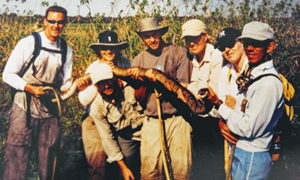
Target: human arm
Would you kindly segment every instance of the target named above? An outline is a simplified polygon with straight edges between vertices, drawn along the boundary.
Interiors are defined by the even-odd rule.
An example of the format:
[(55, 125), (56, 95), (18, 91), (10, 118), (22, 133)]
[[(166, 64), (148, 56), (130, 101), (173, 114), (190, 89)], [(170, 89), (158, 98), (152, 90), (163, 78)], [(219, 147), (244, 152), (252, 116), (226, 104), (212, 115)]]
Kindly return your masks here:
[(235, 134), (241, 137), (248, 138), (253, 138), (258, 137), (264, 134), (267, 128), (270, 128), (275, 125), (276, 122), (271, 122), (272, 118), (273, 120), (274, 111), (278, 110), (279, 104), (283, 102), (282, 91), (282, 87), (273, 85), (279, 83), (271, 79), (268, 81), (264, 81), (258, 82), (252, 85), (248, 90), (246, 98), (248, 99), (248, 103), (246, 106), (245, 113), (237, 109), (234, 110), (225, 105), (226, 104), (221, 105), (218, 111), (221, 116), (227, 123), (228, 128)]
[(32, 36), (29, 36), (25, 38), (20, 40), (15, 47), (7, 62), (3, 71), (2, 76), (3, 81), (7, 83), (10, 86), (16, 89), (16, 90), (20, 90), (23, 91), (27, 82), (21, 78), (19, 74), (21, 70), (27, 66), (29, 62), (33, 55), (32, 55), (34, 48), (34, 40)]
[(60, 88), (61, 91), (63, 92), (68, 90), (72, 84), (71, 78), (72, 76), (72, 69), (73, 57), (73, 53), (72, 49), (68, 46), (67, 47), (67, 54), (66, 61), (63, 65), (63, 70), (62, 68), (63, 73), (62, 84)]
[(90, 115), (93, 119), (97, 129), (98, 133), (101, 138), (101, 141), (103, 145), (104, 150), (107, 155), (107, 161), (110, 163), (117, 161), (122, 160), (124, 157), (118, 144), (116, 140), (116, 138), (111, 129), (111, 126), (107, 119), (107, 115), (109, 114), (107, 106), (108, 106), (106, 102), (102, 99), (100, 95), (98, 94), (97, 96), (90, 106)]
[(125, 160), (121, 160), (117, 161), (117, 162), (121, 170), (123, 178), (125, 179), (123, 180), (133, 180), (135, 179), (133, 174), (132, 172), (127, 166), (124, 161)]

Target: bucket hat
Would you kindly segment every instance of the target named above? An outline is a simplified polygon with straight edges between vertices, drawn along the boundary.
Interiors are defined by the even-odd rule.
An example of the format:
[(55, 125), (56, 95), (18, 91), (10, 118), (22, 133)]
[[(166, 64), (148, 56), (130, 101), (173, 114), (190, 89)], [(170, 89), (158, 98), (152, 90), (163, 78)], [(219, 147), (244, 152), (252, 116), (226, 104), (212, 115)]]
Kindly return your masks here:
[(166, 26), (163, 27), (159, 26), (157, 20), (153, 18), (145, 18), (141, 20), (138, 25), (138, 30), (136, 32), (139, 34), (146, 32), (155, 31), (160, 31), (162, 35), (164, 34), (168, 31), (168, 27)]
[(92, 49), (95, 51), (96, 51), (100, 48), (116, 48), (120, 50), (124, 49), (128, 47), (128, 43), (126, 42), (121, 42), (118, 40), (118, 36), (116, 32), (112, 31), (104, 31), (100, 33), (99, 32), (98, 41), (99, 42), (91, 44), (90, 47)]

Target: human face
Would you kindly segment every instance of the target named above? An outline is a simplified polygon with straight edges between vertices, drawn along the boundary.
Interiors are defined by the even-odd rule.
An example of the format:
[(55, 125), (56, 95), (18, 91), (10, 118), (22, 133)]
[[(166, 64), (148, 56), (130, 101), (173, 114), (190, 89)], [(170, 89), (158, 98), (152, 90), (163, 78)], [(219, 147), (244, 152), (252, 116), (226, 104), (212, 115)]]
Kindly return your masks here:
[(140, 34), (141, 39), (142, 39), (147, 46), (149, 48), (154, 51), (159, 49), (161, 42), (161, 35), (160, 31), (151, 31), (149, 32), (145, 32)]
[(63, 29), (65, 25), (65, 18), (63, 13), (59, 12), (50, 11), (48, 14), (48, 16), (44, 19), (45, 33), (46, 36), (50, 41), (55, 42), (58, 38), (63, 30)]
[(116, 54), (116, 50), (112, 49), (109, 49), (103, 48), (99, 50), (100, 52), (101, 59), (103, 59), (105, 61), (113, 61), (114, 57), (115, 59)]
[(265, 56), (266, 54), (268, 43), (265, 41), (259, 41), (252, 39), (244, 39), (242, 40), (244, 48), (244, 49), (248, 58), (249, 64), (259, 64), (264, 61)]
[(99, 93), (107, 96), (111, 96), (114, 92), (114, 83), (115, 83), (114, 79), (107, 79), (109, 80), (104, 80), (97, 83), (96, 84), (97, 89)]
[(238, 65), (238, 64), (242, 57), (244, 53), (244, 50), (243, 45), (240, 41), (236, 41), (236, 42), (233, 47), (229, 48), (231, 47), (225, 47), (225, 50), (223, 51), (222, 52), (223, 57), (229, 62), (232, 64), (237, 65)]
[(207, 33), (201, 33), (201, 35), (194, 37), (196, 36), (188, 36), (184, 38), (187, 46), (188, 47), (190, 52), (191, 52), (195, 55), (203, 55), (205, 51), (207, 38)]

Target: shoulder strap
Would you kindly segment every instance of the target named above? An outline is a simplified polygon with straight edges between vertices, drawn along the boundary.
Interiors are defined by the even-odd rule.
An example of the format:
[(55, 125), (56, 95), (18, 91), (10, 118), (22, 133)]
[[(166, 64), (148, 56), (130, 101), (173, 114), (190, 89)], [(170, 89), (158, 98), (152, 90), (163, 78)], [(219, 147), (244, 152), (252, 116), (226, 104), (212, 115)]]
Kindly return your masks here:
[(40, 36), (38, 32), (34, 32), (30, 35), (33, 35), (34, 39), (34, 50), (32, 56), (32, 57), (27, 65), (24, 69), (20, 71), (19, 75), (21, 76), (19, 77), (23, 77), (23, 76), (26, 72), (30, 66), (35, 60), (39, 54), (41, 49), (41, 40)]
[(250, 79), (248, 86), (248, 87), (252, 85), (250, 84), (252, 84), (257, 81), (264, 77), (268, 76), (272, 76), (277, 78), (277, 79), (281, 81), (280, 77), (275, 74), (271, 73), (266, 73), (268, 74), (264, 74), (257, 77), (253, 79)]
[(66, 61), (67, 51), (67, 45), (66, 41), (62, 38), (60, 38), (61, 53), (61, 60), (62, 64), (60, 68), (60, 71), (57, 73), (61, 72), (62, 74), (64, 73), (63, 70), (64, 65)]
[(62, 64), (63, 66), (66, 61), (67, 51), (67, 45), (66, 41), (62, 38), (60, 38), (62, 51)]

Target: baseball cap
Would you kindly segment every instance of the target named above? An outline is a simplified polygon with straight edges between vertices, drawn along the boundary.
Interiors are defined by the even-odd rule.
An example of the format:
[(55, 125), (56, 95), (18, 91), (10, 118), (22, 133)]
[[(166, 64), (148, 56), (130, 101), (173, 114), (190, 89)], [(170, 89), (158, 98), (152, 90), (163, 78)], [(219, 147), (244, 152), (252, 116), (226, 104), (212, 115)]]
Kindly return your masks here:
[(111, 68), (108, 64), (104, 63), (98, 63), (94, 65), (93, 65), (90, 71), (90, 75), (89, 73), (92, 83), (93, 84), (95, 84), (99, 82), (100, 81), (106, 80), (108, 79), (112, 79), (113, 77), (113, 73)]
[(238, 30), (233, 28), (224, 28), (219, 34), (217, 38), (217, 43), (215, 44), (215, 48), (217, 48), (221, 51), (224, 51), (226, 47), (231, 48), (235, 45), (236, 39), (241, 35), (241, 31)]
[(268, 24), (257, 21), (253, 21), (251, 22), (246, 24), (243, 28), (242, 35), (237, 39), (243, 39), (247, 38), (257, 40), (259, 41), (272, 40), (274, 39), (274, 31)]
[(192, 19), (190, 20), (189, 20), (182, 25), (182, 34), (181, 38), (183, 38), (187, 36), (198, 36), (202, 33), (206, 32), (206, 25), (200, 20), (196, 19)]

